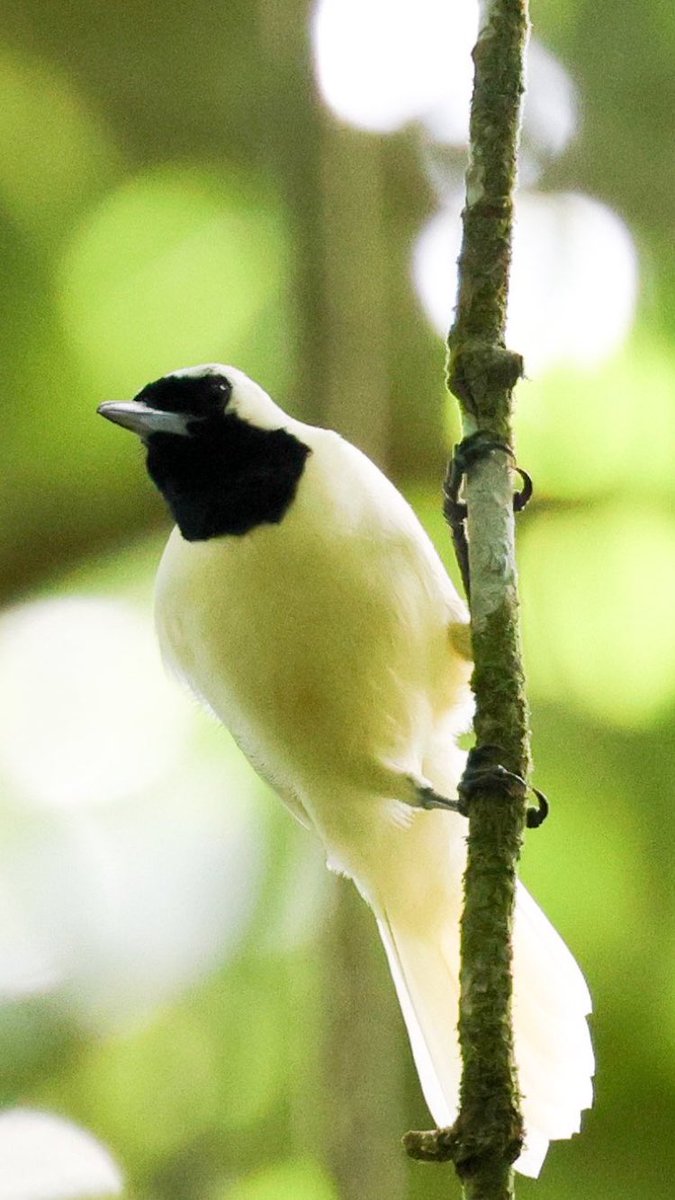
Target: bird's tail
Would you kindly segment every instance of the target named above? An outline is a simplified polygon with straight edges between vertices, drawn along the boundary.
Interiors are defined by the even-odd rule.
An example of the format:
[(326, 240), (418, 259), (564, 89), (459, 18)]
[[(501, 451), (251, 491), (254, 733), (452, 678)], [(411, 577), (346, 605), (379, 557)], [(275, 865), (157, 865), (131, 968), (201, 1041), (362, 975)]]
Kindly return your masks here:
[[(523, 1151), (515, 1166), (521, 1173), (537, 1177), (551, 1139), (565, 1138), (579, 1130), (581, 1112), (592, 1103), (593, 1054), (586, 1019), (591, 1006), (587, 985), (570, 951), (524, 887), (518, 884), (514, 932), (514, 1036), (526, 1137)], [(370, 894), (408, 1032), (423, 1094), (438, 1126), (452, 1125), (457, 1115), (461, 1067), (457, 1031), (459, 986), (459, 931), (463, 848), (446, 867), (445, 880), (425, 878), (423, 860), (419, 863), (420, 885), (417, 894), (404, 902), (406, 888), (400, 889), (394, 876), (383, 890), (381, 876), (376, 897)]]

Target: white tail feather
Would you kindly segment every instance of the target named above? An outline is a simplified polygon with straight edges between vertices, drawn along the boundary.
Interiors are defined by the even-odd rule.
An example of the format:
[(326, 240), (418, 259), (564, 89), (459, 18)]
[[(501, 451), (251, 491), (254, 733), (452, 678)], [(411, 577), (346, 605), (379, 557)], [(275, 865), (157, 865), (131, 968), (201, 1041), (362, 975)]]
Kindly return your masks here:
[[(591, 1004), (587, 986), (572, 954), (524, 887), (518, 884), (514, 937), (514, 1037), (526, 1134), (524, 1150), (515, 1165), (522, 1174), (538, 1176), (550, 1140), (568, 1137), (579, 1130), (581, 1112), (592, 1103), (593, 1053), (586, 1021)], [(444, 890), (449, 907), (441, 924), (436, 911), (425, 926), (418, 920), (396, 919), (401, 912), (401, 894), (397, 889), (389, 904), (381, 889), (373, 905), (407, 1028), (423, 1094), (438, 1126), (452, 1125), (457, 1115), (461, 1065), (457, 1032), (459, 985), (459, 944), (460, 890), (457, 882)]]

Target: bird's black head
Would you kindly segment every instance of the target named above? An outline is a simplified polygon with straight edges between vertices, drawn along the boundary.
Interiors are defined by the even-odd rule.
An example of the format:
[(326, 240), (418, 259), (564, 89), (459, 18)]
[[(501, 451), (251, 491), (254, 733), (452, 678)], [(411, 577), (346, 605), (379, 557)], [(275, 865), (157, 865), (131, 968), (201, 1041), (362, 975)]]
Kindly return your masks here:
[(146, 445), (148, 472), (165, 498), (184, 537), (191, 542), (226, 535), (242, 535), (262, 524), (279, 524), (294, 499), (310, 448), (285, 427), (288, 420), (261, 388), (235, 368), (212, 364), (169, 374), (145, 386), (131, 402), (102, 404), (98, 411), (112, 421), (138, 434)]
[(233, 384), (223, 367), (223, 371), (205, 370), (203, 374), (179, 373), (168, 375), (146, 385), (135, 397), (135, 401), (152, 409), (184, 416), (188, 424), (191, 420), (195, 422), (218, 421), (223, 414), (232, 396)]

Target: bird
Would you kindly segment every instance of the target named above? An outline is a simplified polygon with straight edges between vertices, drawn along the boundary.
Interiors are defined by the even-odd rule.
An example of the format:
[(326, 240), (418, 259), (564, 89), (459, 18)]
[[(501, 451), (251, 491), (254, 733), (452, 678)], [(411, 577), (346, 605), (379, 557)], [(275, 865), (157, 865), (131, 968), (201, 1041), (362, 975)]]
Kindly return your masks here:
[[(171, 372), (148, 384), (129, 402), (106, 402), (97, 409), (105, 418), (138, 435), (145, 447), (148, 475), (163, 495), (175, 523), (162, 556), (156, 579), (155, 621), (162, 655), (168, 667), (225, 726), (254, 768), (302, 824), (319, 835), (329, 869), (351, 879), (374, 914), (400, 1004), (423, 1094), (438, 1127), (451, 1126), (458, 1115), (461, 1062), (457, 1030), (459, 998), (459, 935), (467, 825), (452, 803), (467, 760), (457, 741), (471, 722), (469, 614), (419, 520), (400, 492), (365, 454), (334, 431), (302, 422), (286, 414), (259, 385), (234, 366), (210, 363)], [(567, 946), (522, 884), (518, 881), (513, 934), (513, 1038), (526, 1134), (516, 1170), (537, 1177), (551, 1140), (568, 1138), (580, 1128), (581, 1112), (592, 1105), (593, 1052), (587, 1021), (592, 1004), (585, 978)]]

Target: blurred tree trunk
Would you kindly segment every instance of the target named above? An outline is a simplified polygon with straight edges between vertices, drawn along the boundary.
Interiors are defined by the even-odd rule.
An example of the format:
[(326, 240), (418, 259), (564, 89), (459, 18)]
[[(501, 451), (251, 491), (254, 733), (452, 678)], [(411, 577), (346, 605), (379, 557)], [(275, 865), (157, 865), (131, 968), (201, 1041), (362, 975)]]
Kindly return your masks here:
[[(294, 288), (298, 333), (296, 382), (293, 399), (310, 418), (337, 428), (383, 465), (387, 459), (388, 419), (385, 252), (379, 141), (333, 125), (313, 103), (309, 37), (309, 6), (302, 0), (290, 0), (281, 8), (272, 0), (260, 0), (261, 37), (266, 66), (276, 64), (267, 95), (265, 143), (294, 228)], [(319, 1078), (302, 1074), (307, 1093), (303, 1111), (304, 1150), (317, 1156), (333, 1176), (342, 1200), (402, 1200), (408, 1168), (397, 1139), (403, 1125), (404, 1057), (402, 1024), (373, 919), (351, 884), (335, 883), (334, 903), (322, 942), (321, 1049), (313, 1058)], [(321, 1111), (315, 1111), (317, 1097), (322, 1097)]]
[(323, 220), (323, 272), (326, 308), (326, 378), (321, 401), (321, 418), (328, 426), (336, 428), (384, 468), (389, 457), (389, 396), (388, 392), (386, 243), (383, 216), (384, 187), (380, 139), (325, 121), (321, 143), (321, 185)]
[(292, 395), (282, 399), (311, 422), (320, 418), (320, 396), (324, 393), (329, 329), (323, 272), (323, 214), (316, 198), (320, 195), (322, 130), (319, 110), (312, 102), (312, 71), (309, 50), (309, 6), (305, 0), (259, 0), (260, 62), (257, 74), (261, 81), (258, 139), (263, 168), (272, 172), (286, 207), (292, 239), (291, 287), (297, 338), (289, 353), (296, 366)]
[(399, 1141), (405, 1122), (403, 1099), (404, 1081), (404, 1036), (393, 987), (373, 918), (351, 883), (339, 880), (324, 943), (324, 980), (325, 1032), (322, 1087), (326, 1098), (324, 1143), (326, 1163), (339, 1186), (340, 1200), (402, 1200), (406, 1193), (407, 1166)]
[[(324, 1065), (327, 1096), (325, 1141), (327, 1162), (340, 1186), (341, 1200), (394, 1200), (405, 1195), (406, 1165), (397, 1140), (405, 1121), (403, 1109), (404, 1062), (402, 1024), (386, 962), (372, 916), (350, 882), (338, 881), (325, 944), (326, 1019)], [(379, 140), (325, 121), (321, 143), (323, 215), (323, 270), (326, 328), (325, 392), (322, 398), (321, 418), (329, 426), (336, 427), (383, 467), (388, 463), (389, 435), (385, 237), (383, 226), (383, 182)]]

